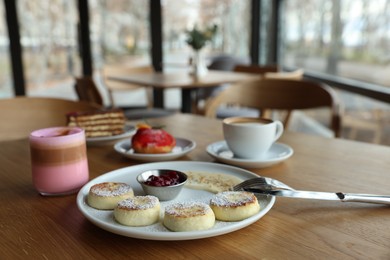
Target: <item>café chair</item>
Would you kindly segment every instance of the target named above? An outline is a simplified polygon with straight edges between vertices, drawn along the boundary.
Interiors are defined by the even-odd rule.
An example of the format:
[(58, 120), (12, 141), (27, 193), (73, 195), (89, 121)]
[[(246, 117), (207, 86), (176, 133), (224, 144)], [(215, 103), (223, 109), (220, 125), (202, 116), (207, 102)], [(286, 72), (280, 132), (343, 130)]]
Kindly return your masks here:
[(110, 102), (112, 106), (116, 106), (114, 95), (114, 93), (118, 93), (122, 95), (125, 94), (133, 94), (130, 92), (139, 91), (144, 91), (146, 98), (146, 107), (151, 108), (153, 107), (153, 97), (152, 88), (144, 87), (139, 85), (111, 80), (108, 78), (111, 76), (119, 76), (135, 74), (149, 74), (154, 72), (154, 69), (150, 66), (142, 66), (130, 67), (128, 66), (110, 65), (108, 66), (104, 66), (102, 73), (103, 75), (103, 83), (107, 89)]
[[(261, 75), (263, 75), (266, 73), (275, 73), (279, 71), (279, 66), (273, 64), (271, 65), (258, 65), (248, 64), (237, 62), (233, 62), (232, 58), (229, 60), (225, 59), (218, 59), (213, 62), (209, 67), (209, 69), (220, 70), (228, 70), (237, 72), (250, 73)], [(197, 92), (196, 103), (197, 107), (196, 108), (196, 113), (199, 114), (204, 115), (205, 111), (205, 104), (209, 102), (221, 91), (225, 88), (231, 84), (226, 84), (224, 85), (213, 88), (209, 88), (201, 89)]]
[(231, 55), (225, 54), (222, 54), (211, 57), (210, 60), (208, 67), (209, 70), (231, 71), (233, 71), (236, 66), (240, 64), (247, 64), (248, 60), (244, 58), (236, 57)]
[(288, 127), (291, 111), (296, 110), (302, 110), (312, 108), (320, 108), (327, 107), (330, 111), (330, 128), (333, 132), (335, 137), (340, 137), (341, 131), (341, 116), (339, 100), (334, 90), (327, 85), (318, 82), (301, 80), (269, 79), (259, 79), (261, 80), (248, 81), (235, 84), (227, 88), (209, 102), (206, 105), (205, 115), (208, 117), (217, 117), (217, 112), (218, 108), (225, 104), (238, 104), (242, 107), (256, 109), (262, 113), (257, 116), (269, 117), (269, 111), (274, 110), (279, 110), (287, 111), (286, 117), (281, 120), (286, 128)]
[(42, 97), (14, 97), (16, 98), (0, 99), (0, 121), (2, 122), (0, 125), (0, 141), (7, 140), (13, 140), (27, 138), (31, 131), (42, 128), (56, 126), (62, 126), (66, 125), (66, 115), (68, 112), (79, 111), (90, 111), (102, 108), (99, 105), (82, 101), (76, 101), (63, 99)]
[(272, 72), (268, 72), (264, 73), (264, 78), (269, 79), (285, 79), (298, 80), (302, 80), (304, 75), (304, 70), (302, 69), (296, 69), (298, 70), (290, 71)]
[(96, 104), (100, 106), (104, 106), (103, 98), (99, 90), (92, 77), (90, 76), (83, 76), (81, 77), (76, 77), (75, 79), (75, 83), (74, 87), (79, 100)]
[[(235, 67), (239, 64), (246, 64), (248, 60), (241, 58), (226, 54), (221, 54), (210, 58), (209, 61), (209, 65), (207, 66), (208, 70), (223, 71), (233, 71)], [(206, 100), (210, 98), (223, 89), (227, 84), (223, 84), (221, 85), (216, 85), (215, 87), (201, 88), (196, 91), (195, 102), (194, 100), (196, 114), (204, 114), (203, 107)]]
[[(99, 105), (104, 107), (103, 98), (95, 82), (91, 76), (84, 76), (80, 77), (75, 77), (75, 90), (80, 101), (84, 101)], [(144, 109), (132, 108), (123, 108), (126, 118), (130, 120), (143, 119), (159, 117), (167, 116), (172, 115), (175, 111), (157, 108), (148, 108)]]
[[(249, 73), (257, 73), (268, 79), (285, 79), (298, 80), (302, 80), (304, 75), (304, 69), (299, 69), (292, 71), (279, 71), (279, 67), (276, 65), (238, 65), (235, 67), (235, 71)], [(239, 116), (242, 114), (252, 116), (258, 116), (258, 111), (255, 111), (252, 109), (243, 108), (237, 109), (237, 106), (234, 104), (229, 104), (229, 106), (225, 107), (221, 113), (223, 117), (235, 116)], [(206, 101), (210, 103), (210, 100)], [(275, 110), (274, 113), (278, 113)], [(212, 97), (208, 98), (211, 99)], [(203, 113), (204, 115), (204, 110)]]
[(275, 64), (263, 65), (257, 65), (253, 64), (249, 65), (239, 64), (234, 67), (234, 71), (237, 72), (251, 73), (263, 75), (266, 73), (275, 73), (280, 71), (279, 66)]
[[(271, 76), (277, 75), (286, 76), (286, 72), (279, 72), (279, 66), (275, 64), (265, 65), (256, 65), (250, 64), (252, 65), (244, 64), (237, 64), (233, 67), (233, 71), (237, 72), (250, 73), (261, 75), (263, 76), (269, 73), (272, 73)], [(199, 103), (197, 108), (198, 114), (200, 114), (204, 115), (205, 111), (205, 104), (209, 103), (214, 97), (216, 95), (225, 87), (227, 87), (231, 85), (227, 85), (219, 88), (208, 94), (208, 95), (203, 97), (203, 101), (202, 103), (198, 102)], [(236, 114), (237, 110), (230, 110), (228, 107), (225, 111), (227, 115), (230, 113)], [(252, 115), (254, 115), (258, 113), (249, 110), (245, 110), (247, 111), (239, 111), (239, 113), (243, 112), (245, 113), (249, 113)], [(302, 77), (303, 75), (303, 70), (302, 72)], [(228, 104), (231, 105), (235, 105), (233, 104)]]

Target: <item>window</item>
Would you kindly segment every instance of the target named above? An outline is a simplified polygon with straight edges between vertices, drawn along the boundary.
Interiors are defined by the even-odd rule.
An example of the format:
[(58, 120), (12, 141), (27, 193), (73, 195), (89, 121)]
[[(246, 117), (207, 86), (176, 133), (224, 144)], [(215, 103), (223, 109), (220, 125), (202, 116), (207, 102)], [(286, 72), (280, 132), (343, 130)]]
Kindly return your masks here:
[(373, 83), (385, 86), (390, 86), (389, 68), (390, 62), (390, 0), (363, 0), (359, 1), (353, 0), (291, 0), (284, 1), (285, 5), (283, 14), (284, 22), (283, 36), (284, 40), (282, 64), (289, 67), (300, 67), (308, 71), (313, 71)]
[[(390, 78), (389, 74), (390, 58), (390, 0), (290, 0), (285, 2), (282, 16), (283, 22), (282, 35), (283, 39), (282, 54), (282, 62), (283, 66), (294, 68), (303, 68), (307, 72), (321, 73), (325, 78), (330, 75), (339, 78), (345, 78), (363, 82), (372, 83), (386, 87), (390, 87)], [(388, 103), (383, 103), (348, 92), (340, 91), (340, 96), (344, 105), (345, 112), (343, 118), (344, 137), (366, 141), (387, 144), (389, 143), (388, 127), (390, 119), (390, 107)]]
[[(129, 67), (146, 66), (151, 64), (150, 50), (149, 7), (149, 1), (129, 0), (118, 0), (114, 1), (102, 0), (90, 0), (89, 5), (90, 23), (89, 23), (91, 39), (93, 66), (97, 83), (106, 105), (113, 105), (109, 102), (107, 87), (109, 83), (106, 80), (104, 72), (118, 67), (124, 68)], [(115, 105), (122, 106), (143, 106), (147, 105), (148, 99), (145, 89), (137, 89), (130, 91), (114, 91), (112, 97)]]
[(75, 98), (72, 87), (73, 75), (80, 70), (80, 62), (78, 57), (77, 36), (77, 17), (78, 13), (74, 1), (59, 0), (49, 1), (37, 1), (19, 0), (17, 3), (21, 42), (23, 53), (23, 61), (26, 85), (26, 91), (27, 95), (48, 95), (61, 97), (65, 95)]
[(9, 44), (8, 31), (7, 27), (5, 11), (4, 3), (2, 0), (0, 3), (0, 13), (3, 20), (0, 24), (0, 98), (4, 98), (13, 96), (13, 81), (11, 75), (11, 68), (9, 52)]
[(164, 41), (163, 48), (165, 66), (168, 70), (170, 64), (187, 64), (192, 52), (190, 48), (186, 43), (186, 38), (185, 31), (190, 30), (195, 26), (203, 28), (214, 24), (218, 26), (217, 34), (213, 41), (205, 47), (206, 56), (211, 56), (225, 54), (248, 59), (249, 55), (250, 21), (250, 13), (251, 1), (233, 0), (214, 1), (200, 0), (189, 0), (185, 1), (179, 0), (162, 0), (163, 38)]
[(149, 1), (129, 0), (112, 1), (98, 0), (89, 0), (90, 20), (90, 28), (93, 60), (95, 69), (100, 69), (106, 64), (119, 64), (136, 65), (142, 63), (143, 65), (150, 64), (149, 6)]

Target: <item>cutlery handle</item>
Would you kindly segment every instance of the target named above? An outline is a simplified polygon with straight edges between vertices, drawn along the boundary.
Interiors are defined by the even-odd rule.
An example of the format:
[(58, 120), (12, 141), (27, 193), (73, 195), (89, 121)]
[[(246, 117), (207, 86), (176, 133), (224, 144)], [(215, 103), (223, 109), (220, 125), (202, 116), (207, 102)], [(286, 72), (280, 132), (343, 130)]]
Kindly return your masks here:
[(382, 195), (361, 194), (345, 193), (338, 193), (337, 195), (340, 197), (341, 201), (346, 202), (363, 202), (370, 203), (385, 204), (389, 204), (390, 206), (390, 196)]

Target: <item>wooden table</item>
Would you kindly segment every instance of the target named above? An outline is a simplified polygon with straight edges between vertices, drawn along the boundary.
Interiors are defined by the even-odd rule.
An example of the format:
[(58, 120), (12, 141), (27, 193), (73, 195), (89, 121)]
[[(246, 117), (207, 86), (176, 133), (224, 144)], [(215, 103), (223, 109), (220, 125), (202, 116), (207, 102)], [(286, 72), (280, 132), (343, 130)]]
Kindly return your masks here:
[(195, 91), (200, 88), (208, 88), (227, 83), (234, 83), (240, 81), (259, 78), (259, 76), (249, 73), (245, 73), (229, 71), (214, 71), (210, 70), (207, 74), (199, 78), (191, 76), (188, 72), (174, 73), (164, 73), (158, 72), (146, 74), (116, 75), (112, 75), (107, 78), (110, 80), (115, 80), (139, 85), (147, 87), (153, 87), (156, 91), (154, 93), (154, 104), (158, 107), (164, 107), (163, 93), (161, 92), (165, 89), (176, 88), (181, 88), (181, 111), (184, 113), (189, 113), (193, 111), (192, 108), (196, 93)]
[[(0, 225), (0, 250), (2, 259), (120, 259), (134, 257), (141, 259), (233, 259), (317, 259), (390, 259), (390, 207), (383, 205), (277, 198), (273, 207), (263, 218), (246, 228), (220, 236), (196, 240), (178, 241), (159, 241), (141, 240), (117, 235), (103, 230), (89, 222), (80, 212), (76, 205), (76, 195), (57, 197), (41, 197), (33, 188), (31, 180), (28, 140), (6, 141), (0, 142), (0, 200), (1, 204)], [(260, 170), (253, 170), (255, 173), (276, 178), (297, 189), (388, 194), (390, 189), (390, 147), (362, 143), (338, 139), (330, 139), (289, 132), (286, 132), (280, 141), (293, 147), (294, 155), (284, 163)], [(188, 114), (179, 114), (171, 117), (150, 120), (151, 124), (163, 124), (173, 135), (197, 141), (197, 148), (179, 160), (204, 161), (214, 162), (205, 151), (206, 145), (222, 139), (221, 121)], [(109, 171), (138, 163), (121, 156), (114, 151), (111, 146), (88, 147), (91, 179)]]

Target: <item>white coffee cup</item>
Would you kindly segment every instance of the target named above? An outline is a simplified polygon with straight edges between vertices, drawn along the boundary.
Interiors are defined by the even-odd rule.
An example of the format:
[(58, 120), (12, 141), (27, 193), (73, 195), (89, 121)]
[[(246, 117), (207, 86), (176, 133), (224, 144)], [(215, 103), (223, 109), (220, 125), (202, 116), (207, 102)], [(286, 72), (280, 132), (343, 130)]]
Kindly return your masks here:
[(271, 147), (274, 142), (280, 138), (284, 130), (283, 125), (280, 121), (262, 118), (240, 117), (231, 117), (223, 120), (223, 131), (225, 140), (229, 148), (234, 154), (235, 157), (246, 159), (258, 159), (264, 157)]

